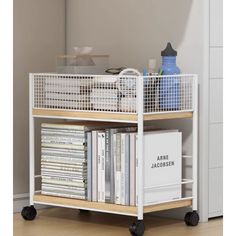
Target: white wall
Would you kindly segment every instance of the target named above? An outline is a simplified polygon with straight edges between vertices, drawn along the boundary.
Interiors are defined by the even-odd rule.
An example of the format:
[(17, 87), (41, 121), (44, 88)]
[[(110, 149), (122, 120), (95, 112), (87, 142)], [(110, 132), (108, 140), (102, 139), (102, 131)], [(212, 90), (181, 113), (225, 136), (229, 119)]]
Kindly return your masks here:
[[(196, 3), (200, 1), (180, 0), (176, 3), (171, 0), (147, 0), (149, 1), (133, 0), (128, 1), (124, 0), (117, 1), (115, 0), (102, 0), (98, 1), (86, 0), (67, 0), (67, 49), (70, 54), (74, 45), (82, 46), (89, 45), (93, 46), (96, 52), (103, 53), (110, 53), (111, 66), (119, 66), (123, 65), (137, 68), (141, 70), (146, 66), (149, 58), (156, 58), (160, 63), (160, 50), (164, 48), (169, 40), (179, 51), (179, 66), (186, 72), (197, 72), (201, 71), (202, 63), (197, 63), (202, 49), (202, 45), (201, 36), (202, 30), (199, 26), (201, 23), (201, 4)], [(186, 57), (191, 58), (190, 62), (186, 63)]]
[(14, 86), (14, 150), (14, 196), (16, 200), (21, 200), (26, 197), (29, 190), (28, 152), (28, 77), (29, 72), (50, 72), (55, 71), (55, 58), (57, 54), (64, 53), (65, 47), (65, 0), (20, 0), (22, 1), (16, 0), (14, 2)]
[(99, 53), (108, 53), (111, 55), (110, 62), (110, 66), (126, 66), (138, 68), (140, 70), (146, 67), (149, 58), (156, 58), (160, 64), (160, 52), (169, 40), (178, 51), (178, 64), (183, 73), (196, 73), (199, 75), (200, 89), (200, 148), (200, 193), (200, 211), (202, 220), (205, 221), (208, 216), (208, 198), (207, 193), (208, 181), (207, 177), (208, 165), (208, 111), (208, 69), (208, 52), (209, 34), (207, 25), (209, 20), (208, 4), (208, 0), (180, 0), (176, 1), (170, 0), (148, 0), (144, 1), (138, 0), (102, 0), (98, 1), (88, 0), (67, 0), (67, 52), (71, 54), (73, 46), (92, 46)]

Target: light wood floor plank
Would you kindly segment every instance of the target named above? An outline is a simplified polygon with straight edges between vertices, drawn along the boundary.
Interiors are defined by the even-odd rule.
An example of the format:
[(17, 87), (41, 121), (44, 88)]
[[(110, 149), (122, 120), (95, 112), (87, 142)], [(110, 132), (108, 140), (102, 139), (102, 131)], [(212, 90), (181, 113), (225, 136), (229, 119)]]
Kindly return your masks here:
[[(14, 236), (53, 236), (51, 235), (60, 236), (99, 236), (129, 236), (128, 227), (133, 221), (133, 217), (96, 213), (91, 212), (87, 213), (79, 214), (79, 211), (71, 209), (56, 208), (39, 210), (37, 218), (33, 221), (24, 221), (19, 214), (14, 214)], [(146, 228), (145, 236), (223, 236), (223, 220), (221, 219), (212, 220), (208, 223), (199, 224), (197, 227), (186, 227), (183, 221), (155, 217), (148, 214), (144, 220)]]

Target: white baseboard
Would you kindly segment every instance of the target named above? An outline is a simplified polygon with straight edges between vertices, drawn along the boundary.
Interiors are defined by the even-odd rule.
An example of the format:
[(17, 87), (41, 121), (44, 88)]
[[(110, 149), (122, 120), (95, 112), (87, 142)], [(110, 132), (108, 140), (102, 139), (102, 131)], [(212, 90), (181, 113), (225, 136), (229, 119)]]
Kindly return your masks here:
[(14, 213), (21, 212), (21, 211), (24, 206), (28, 206), (29, 204), (29, 194), (15, 194), (13, 198), (13, 211)]
[[(19, 213), (24, 208), (22, 207), (29, 206), (30, 202), (29, 204), (29, 194), (27, 193), (23, 193), (25, 194), (15, 194), (13, 197), (13, 212), (15, 213)], [(38, 209), (48, 208), (51, 206), (41, 205), (35, 205), (35, 208)]]
[(209, 214), (209, 218), (222, 217), (223, 215), (223, 211), (217, 211), (215, 212), (210, 212)]

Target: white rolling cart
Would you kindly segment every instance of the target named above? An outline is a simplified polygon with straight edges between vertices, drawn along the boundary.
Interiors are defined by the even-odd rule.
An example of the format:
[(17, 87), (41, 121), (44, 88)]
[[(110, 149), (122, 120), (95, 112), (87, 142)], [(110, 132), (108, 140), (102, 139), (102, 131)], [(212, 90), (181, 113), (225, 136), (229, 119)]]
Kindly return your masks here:
[[(199, 221), (199, 217), (197, 213), (198, 179), (198, 84), (197, 75), (152, 76), (137, 76), (119, 75), (121, 76), (52, 74), (46, 73), (44, 74), (30, 74), (29, 129), (30, 191), (30, 206), (23, 207), (22, 215), (25, 220), (33, 220), (37, 213), (34, 204), (38, 204), (70, 208), (125, 215), (137, 217), (137, 219), (129, 228), (131, 234), (139, 236), (144, 234), (143, 215), (147, 213), (184, 207), (191, 207), (192, 211), (187, 213), (185, 217), (186, 225), (193, 226), (197, 225)], [(41, 174), (35, 175), (35, 119), (39, 118), (51, 118), (56, 119), (79, 120), (131, 123), (137, 124), (138, 130), (138, 174), (137, 185), (138, 201), (137, 206), (128, 206), (74, 199), (44, 195), (35, 189), (35, 178), (41, 178)], [(145, 192), (144, 179), (144, 165), (145, 161), (143, 139), (144, 133), (144, 123), (148, 121), (155, 121), (167, 119), (182, 119), (187, 118), (192, 120), (192, 151), (187, 155), (183, 155), (183, 158), (192, 158), (192, 179), (183, 179), (181, 183), (173, 183), (173, 186), (177, 184), (182, 185), (191, 185), (191, 196), (183, 196), (179, 199), (175, 200), (161, 202), (151, 205), (145, 204), (144, 197)], [(114, 92), (117, 96), (116, 105), (109, 106), (110, 100), (108, 94), (108, 90)], [(101, 99), (96, 101), (91, 97), (95, 90), (100, 93)], [(157, 186), (154, 188), (159, 189), (167, 186)]]

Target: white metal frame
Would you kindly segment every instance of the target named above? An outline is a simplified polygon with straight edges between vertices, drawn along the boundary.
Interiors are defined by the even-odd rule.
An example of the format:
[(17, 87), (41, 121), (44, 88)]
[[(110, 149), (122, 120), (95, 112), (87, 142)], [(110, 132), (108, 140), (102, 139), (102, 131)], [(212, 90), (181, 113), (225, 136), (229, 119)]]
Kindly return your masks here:
[(30, 171), (29, 169), (30, 176), (29, 180), (30, 188), (30, 205), (34, 205), (33, 197), (35, 192), (35, 118), (34, 118), (32, 113), (33, 97), (33, 78), (32, 74), (30, 74), (29, 89), (29, 165)]
[(144, 78), (140, 77), (138, 79), (138, 97), (137, 101), (138, 121), (138, 154), (139, 152), (138, 159), (138, 191), (138, 220), (142, 220), (143, 218), (144, 195), (144, 154), (143, 135), (143, 130), (144, 128), (143, 121), (143, 79)]
[(192, 192), (193, 198), (193, 210), (196, 211), (197, 211), (198, 207), (198, 184), (198, 80), (197, 76), (194, 76), (193, 96), (193, 106), (194, 106), (192, 122), (192, 132), (193, 136), (192, 141), (192, 149), (193, 155), (192, 153), (193, 158), (192, 163), (192, 169), (193, 175), (192, 173), (193, 179), (193, 194)]
[[(137, 216), (138, 220), (142, 220), (144, 212), (144, 154), (143, 138), (144, 122), (144, 83), (143, 76), (138, 76), (137, 89), (137, 112), (138, 118), (137, 122), (133, 120), (133, 123), (137, 123), (138, 129), (138, 180), (138, 199), (137, 214), (125, 213), (118, 212), (112, 211), (108, 211), (100, 209), (96, 209), (81, 207), (71, 206), (59, 204), (51, 204), (44, 202), (34, 201), (33, 198), (34, 194), (39, 191), (35, 191), (35, 178), (40, 178), (40, 175), (35, 175), (35, 118), (43, 118), (74, 119), (79, 120), (79, 118), (69, 117), (43, 116), (33, 115), (32, 111), (34, 106), (33, 107), (34, 89), (34, 80), (33, 74), (30, 74), (29, 92), (30, 96), (29, 103), (29, 151), (30, 171), (29, 169), (30, 177), (30, 205), (39, 204), (72, 208), (89, 210), (125, 215)], [(198, 80), (197, 75), (193, 75), (193, 79), (192, 95), (193, 99), (193, 106), (192, 113), (193, 111), (192, 124), (192, 156), (184, 155), (183, 158), (192, 159), (192, 180), (187, 179), (183, 179), (181, 183), (173, 183), (173, 185), (180, 184), (192, 184), (192, 197), (185, 197), (177, 201), (180, 201), (188, 199), (192, 199), (192, 209), (197, 212), (198, 206), (197, 202), (198, 200), (198, 143)], [(171, 186), (172, 185), (158, 186), (154, 188), (161, 188)], [(131, 121), (123, 121), (117, 120), (120, 122), (127, 122), (131, 123)], [(175, 111), (165, 112), (160, 113), (170, 113)], [(168, 201), (166, 202), (160, 202), (163, 203), (173, 202), (172, 201)], [(102, 119), (101, 121), (107, 121)], [(116, 120), (113, 120), (114, 123)]]

